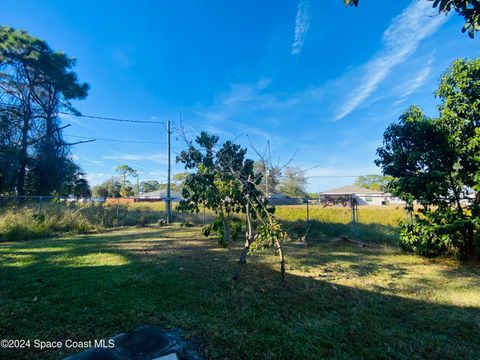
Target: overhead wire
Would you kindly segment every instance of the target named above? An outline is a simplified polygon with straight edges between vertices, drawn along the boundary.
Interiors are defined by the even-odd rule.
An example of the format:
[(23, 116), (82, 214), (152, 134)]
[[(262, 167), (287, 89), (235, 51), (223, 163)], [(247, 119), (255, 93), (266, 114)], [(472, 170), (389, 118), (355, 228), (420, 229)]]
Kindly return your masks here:
[[(66, 115), (85, 118), (100, 120), (119, 122), (131, 123), (148, 124), (161, 124), (165, 127), (167, 121), (145, 120), (138, 120), (125, 118), (107, 117), (95, 115), (90, 115), (71, 112), (61, 111), (57, 113), (59, 114)], [(64, 134), (68, 137), (90, 139), (98, 141), (116, 142), (123, 143), (148, 144), (164, 144), (167, 142), (139, 141), (129, 140), (115, 139), (92, 137), (76, 135)], [(331, 179), (352, 178), (356, 178), (361, 175), (347, 175), (333, 176), (314, 175), (312, 176), (305, 176), (306, 179)], [(19, 106), (0, 102), (0, 106), (7, 108), (22, 108)], [(314, 168), (309, 168), (311, 169), (301, 170), (300, 172), (305, 172)], [(174, 149), (174, 153), (178, 154), (178, 150)], [(286, 175), (281, 175), (278, 177), (284, 178)], [(175, 131), (175, 125), (174, 128)]]
[[(86, 118), (101, 120), (120, 122), (136, 123), (149, 124), (165, 124), (167, 121), (145, 120), (139, 120), (123, 118), (109, 117), (94, 115), (90, 115), (79, 113), (69, 112), (63, 111), (59, 111), (58, 114)], [(22, 106), (0, 102), (0, 106), (7, 108), (15, 108), (19, 109)]]
[(92, 136), (91, 137), (87, 136), (73, 135), (69, 134), (65, 134), (65, 136), (76, 138), (91, 139), (97, 141), (102, 141), (117, 142), (126, 143), (147, 144), (165, 144), (166, 142), (143, 141), (134, 141), (117, 139), (101, 138), (96, 137)]

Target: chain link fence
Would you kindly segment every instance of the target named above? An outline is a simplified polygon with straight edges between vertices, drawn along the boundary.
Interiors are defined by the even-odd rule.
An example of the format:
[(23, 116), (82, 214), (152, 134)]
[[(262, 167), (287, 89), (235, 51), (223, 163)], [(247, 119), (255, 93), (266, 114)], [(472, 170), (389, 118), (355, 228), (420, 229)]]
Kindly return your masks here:
[[(330, 195), (312, 199), (295, 198), (281, 199), (272, 199), (271, 203), (276, 206), (275, 216), (284, 226), (291, 238), (308, 242), (320, 241), (342, 237), (364, 242), (384, 244), (397, 244), (399, 237), (400, 223), (410, 217), (403, 204), (378, 196), (359, 197), (355, 195)], [(165, 202), (155, 198), (83, 198), (79, 199), (44, 196), (0, 196), (0, 238), (7, 227), (11, 233), (19, 232), (22, 227), (47, 228), (54, 232), (72, 232), (82, 233), (95, 230), (129, 226), (164, 226), (167, 217)], [(201, 211), (197, 215), (175, 211), (178, 203), (172, 202), (172, 221), (188, 225), (203, 225), (212, 221), (215, 216), (211, 211)]]
[(283, 223), (291, 238), (307, 242), (314, 242), (343, 237), (367, 243), (386, 244), (397, 244), (400, 232), (400, 223), (411, 218), (411, 216), (402, 202), (384, 195), (374, 195), (362, 196), (347, 194), (340, 194), (336, 195), (325, 195), (315, 199), (292, 198), (288, 199), (288, 205), (283, 205), (281, 200), (276, 199), (276, 218)]
[[(0, 196), (0, 237), (6, 232), (13, 234), (23, 231), (22, 229), (32, 229), (40, 235), (48, 235), (53, 232), (71, 232), (83, 233), (95, 230), (129, 226), (161, 226), (165, 224), (167, 216), (165, 202), (158, 199), (145, 198), (141, 199), (129, 198), (67, 198), (48, 196)], [(172, 221), (185, 224), (200, 225), (211, 221), (211, 216), (207, 213), (192, 214), (182, 213), (175, 211), (177, 203), (172, 202)], [(18, 234), (20, 238), (22, 234)]]

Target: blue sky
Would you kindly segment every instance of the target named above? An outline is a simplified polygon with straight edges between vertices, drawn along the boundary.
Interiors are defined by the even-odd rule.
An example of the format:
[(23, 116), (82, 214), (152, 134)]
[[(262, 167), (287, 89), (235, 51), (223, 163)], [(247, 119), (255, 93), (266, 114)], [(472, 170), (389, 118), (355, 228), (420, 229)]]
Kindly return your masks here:
[[(359, 8), (344, 8), (342, 0), (198, 1), (28, 1), (3, 1), (0, 16), (1, 23), (25, 30), (48, 41), (52, 48), (64, 51), (78, 60), (76, 70), (81, 80), (89, 83), (91, 88), (88, 98), (74, 104), (82, 113), (110, 117), (179, 122), (180, 112), (191, 137), (203, 129), (250, 146), (246, 134), (257, 148), (263, 149), (269, 140), (273, 162), (284, 163), (297, 151), (291, 165), (306, 169), (317, 166), (308, 172), (310, 192), (353, 183), (353, 178), (332, 179), (323, 177), (379, 173), (373, 162), (385, 128), (412, 103), (419, 105), (430, 115), (435, 116), (437, 102), (433, 95), (440, 75), (456, 57), (479, 57), (480, 53), (479, 39), (471, 40), (459, 31), (463, 21), (455, 13), (448, 17), (436, 14), (428, 1), (362, 0)], [(116, 165), (128, 164), (141, 172), (141, 180), (154, 179), (165, 182), (166, 168), (165, 129), (159, 124), (126, 124), (82, 118), (66, 117), (61, 121), (72, 124), (65, 134), (121, 140), (159, 142), (155, 144), (136, 144), (99, 141), (74, 147), (73, 154), (95, 184), (114, 174)], [(173, 148), (176, 153), (184, 147), (184, 143), (173, 136)], [(174, 165), (173, 172), (183, 171), (180, 165)]]

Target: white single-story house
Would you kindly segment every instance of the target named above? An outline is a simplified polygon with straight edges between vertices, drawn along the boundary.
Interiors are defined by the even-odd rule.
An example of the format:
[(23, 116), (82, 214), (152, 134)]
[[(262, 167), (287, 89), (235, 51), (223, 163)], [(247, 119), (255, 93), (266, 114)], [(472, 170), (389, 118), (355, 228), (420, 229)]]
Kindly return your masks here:
[(357, 201), (357, 205), (385, 205), (395, 203), (390, 195), (380, 190), (373, 190), (351, 185), (338, 188), (328, 190), (320, 193), (320, 196), (324, 195), (335, 196), (342, 196), (349, 195), (354, 197)]
[[(154, 191), (141, 194), (137, 196), (136, 197), (137, 201), (165, 201), (167, 197), (167, 194), (165, 190), (158, 190)], [(175, 202), (182, 200), (182, 198), (181, 194), (177, 192), (171, 191), (170, 196), (171, 200)]]

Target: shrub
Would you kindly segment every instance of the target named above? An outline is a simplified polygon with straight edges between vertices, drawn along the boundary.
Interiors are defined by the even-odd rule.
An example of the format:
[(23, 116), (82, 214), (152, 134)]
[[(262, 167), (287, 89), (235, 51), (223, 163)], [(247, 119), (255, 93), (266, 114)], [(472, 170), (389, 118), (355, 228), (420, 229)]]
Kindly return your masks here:
[(473, 247), (474, 251), (478, 243), (478, 228), (477, 219), (468, 213), (462, 215), (450, 208), (437, 208), (433, 210), (423, 210), (420, 215), (416, 215), (414, 220), (411, 224), (402, 222), (400, 236), (400, 245), (402, 249), (424, 256), (435, 256), (447, 254), (465, 256), (467, 247)]
[(29, 209), (29, 210), (18, 212), (9, 211), (0, 218), (0, 241), (10, 241), (23, 240), (44, 237), (52, 234), (51, 230), (42, 217), (36, 217), (36, 214), (34, 210)]
[[(241, 220), (236, 217), (231, 216), (227, 218), (220, 214), (214, 221), (206, 225), (202, 228), (202, 232), (205, 237), (209, 237), (211, 234), (215, 234), (217, 236), (219, 244), (226, 248), (229, 244), (230, 240), (235, 242), (239, 239), (241, 232), (242, 228), (242, 224)], [(225, 232), (225, 227), (227, 227), (230, 232), (230, 239)]]
[(15, 211), (8, 211), (0, 217), (0, 241), (20, 241), (30, 239), (34, 239), (51, 236), (57, 233), (86, 233), (99, 228), (97, 224), (93, 223), (77, 209), (66, 207), (61, 211), (46, 211), (39, 214), (37, 210), (27, 208)]
[(447, 234), (440, 235), (436, 233), (434, 227), (423, 223), (415, 222), (412, 224), (406, 223), (402, 223), (401, 227), (399, 244), (402, 249), (406, 251), (415, 253), (419, 255), (431, 257), (436, 256), (450, 252), (451, 249), (453, 249), (451, 236)]

